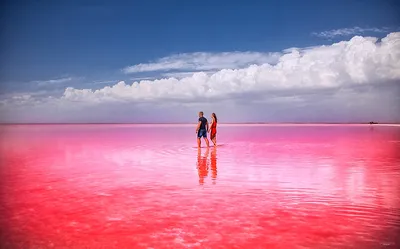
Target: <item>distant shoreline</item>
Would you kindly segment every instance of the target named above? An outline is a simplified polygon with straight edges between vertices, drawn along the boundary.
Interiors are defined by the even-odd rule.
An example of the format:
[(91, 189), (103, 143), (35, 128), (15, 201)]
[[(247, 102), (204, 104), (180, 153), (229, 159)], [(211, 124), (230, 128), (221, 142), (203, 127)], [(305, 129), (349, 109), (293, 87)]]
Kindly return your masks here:
[[(219, 126), (400, 126), (400, 123), (380, 123), (376, 124), (376, 123), (372, 124), (366, 123), (220, 123)], [(192, 126), (197, 124), (195, 123), (0, 123), (0, 125), (7, 126), (15, 125), (24, 126), (34, 125), (38, 126), (43, 125), (64, 125), (62, 126), (69, 125), (102, 125), (135, 126)]]

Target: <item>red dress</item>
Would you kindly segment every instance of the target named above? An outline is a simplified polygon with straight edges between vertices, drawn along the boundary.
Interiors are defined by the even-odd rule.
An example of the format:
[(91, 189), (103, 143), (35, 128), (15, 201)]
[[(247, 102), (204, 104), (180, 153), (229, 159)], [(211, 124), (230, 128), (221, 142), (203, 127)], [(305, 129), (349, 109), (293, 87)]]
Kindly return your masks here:
[(213, 139), (216, 135), (217, 131), (216, 126), (217, 128), (217, 124), (216, 122), (212, 122), (212, 124), (210, 130), (210, 138)]

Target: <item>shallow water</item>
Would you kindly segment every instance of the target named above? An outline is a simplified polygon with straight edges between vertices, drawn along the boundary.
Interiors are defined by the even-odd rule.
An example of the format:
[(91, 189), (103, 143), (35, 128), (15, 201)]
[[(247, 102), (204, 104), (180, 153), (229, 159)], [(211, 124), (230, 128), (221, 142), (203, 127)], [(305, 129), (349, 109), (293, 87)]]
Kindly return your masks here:
[(1, 185), (1, 207), (0, 211), (1, 243), (4, 248), (254, 248), (399, 248), (400, 201), (400, 127), (362, 126), (221, 126), (218, 131), (219, 148), (196, 149), (194, 126), (86, 125), (14, 125), (0, 127)]

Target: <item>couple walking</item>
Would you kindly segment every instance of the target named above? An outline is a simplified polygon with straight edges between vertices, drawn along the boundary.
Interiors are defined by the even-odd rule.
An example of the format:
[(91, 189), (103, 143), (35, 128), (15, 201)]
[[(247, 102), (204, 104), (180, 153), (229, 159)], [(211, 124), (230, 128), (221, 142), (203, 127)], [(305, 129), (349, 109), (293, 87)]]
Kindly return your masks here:
[(202, 136), (205, 141), (208, 148), (209, 146), (209, 141), (207, 137), (207, 132), (211, 133), (210, 134), (210, 138), (214, 145), (215, 146), (217, 146), (216, 141), (216, 135), (217, 129), (216, 131), (217, 123), (217, 117), (215, 113), (211, 113), (211, 123), (209, 126), (208, 120), (204, 117), (204, 113), (201, 111), (199, 114), (198, 124), (196, 130), (198, 147), (201, 147), (201, 138)]

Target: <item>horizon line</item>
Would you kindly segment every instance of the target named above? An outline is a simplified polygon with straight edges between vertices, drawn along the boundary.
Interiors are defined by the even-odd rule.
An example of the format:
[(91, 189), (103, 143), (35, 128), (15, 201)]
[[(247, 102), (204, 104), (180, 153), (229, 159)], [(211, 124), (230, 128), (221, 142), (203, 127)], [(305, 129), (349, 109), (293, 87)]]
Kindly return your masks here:
[[(119, 124), (128, 125), (185, 125), (198, 124), (195, 122), (191, 123), (181, 122), (156, 122), (152, 123), (144, 122), (64, 122), (34, 122), (30, 123), (26, 122), (17, 123), (9, 122), (0, 122), (0, 125), (115, 125), (121, 125)], [(269, 124), (273, 125), (288, 124), (305, 124), (303, 125), (312, 124), (371, 124), (370, 122), (223, 122), (225, 123), (218, 123), (222, 125), (228, 124), (226, 125), (235, 124)], [(374, 122), (372, 124), (377, 125), (382, 124), (400, 124), (400, 122), (386, 122), (382, 123)]]

